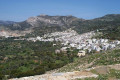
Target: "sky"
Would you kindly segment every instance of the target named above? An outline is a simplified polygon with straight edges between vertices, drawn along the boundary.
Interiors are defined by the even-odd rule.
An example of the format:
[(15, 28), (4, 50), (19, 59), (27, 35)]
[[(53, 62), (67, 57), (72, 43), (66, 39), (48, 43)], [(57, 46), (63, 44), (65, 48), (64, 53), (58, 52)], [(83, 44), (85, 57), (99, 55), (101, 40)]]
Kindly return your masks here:
[(64, 15), (64, 16), (68, 15), (72, 15), (79, 18), (88, 19), (92, 19), (103, 16), (107, 14), (120, 14), (120, 0), (0, 0), (0, 20), (9, 21), (17, 21), (15, 22), (23, 21), (30, 17), (35, 16), (37, 16), (41, 14), (45, 14), (53, 16), (58, 15)]

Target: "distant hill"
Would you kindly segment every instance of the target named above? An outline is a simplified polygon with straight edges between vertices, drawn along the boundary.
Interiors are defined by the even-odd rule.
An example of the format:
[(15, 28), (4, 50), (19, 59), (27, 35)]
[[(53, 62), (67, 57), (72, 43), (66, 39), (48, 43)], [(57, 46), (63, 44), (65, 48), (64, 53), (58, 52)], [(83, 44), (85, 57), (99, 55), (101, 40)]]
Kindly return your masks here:
[(7, 30), (14, 31), (19, 31), (32, 30), (32, 33), (31, 34), (27, 34), (27, 35), (32, 36), (41, 35), (47, 33), (49, 33), (57, 31), (61, 31), (71, 28), (78, 32), (79, 34), (87, 32), (92, 31), (99, 29), (109, 29), (118, 28), (116, 27), (120, 26), (120, 14), (109, 14), (102, 17), (98, 18), (96, 18), (91, 20), (87, 20), (79, 18), (72, 16), (54, 16), (44, 15), (40, 15), (35, 17), (31, 17), (26, 20), (22, 22), (20, 22), (0, 21), (0, 29), (2, 26), (2, 30), (3, 28), (7, 28)]
[(76, 21), (71, 24), (73, 26), (77, 26), (74, 28), (77, 32), (82, 33), (95, 30), (99, 29), (103, 29), (114, 28), (120, 26), (120, 14), (108, 14), (110, 15), (106, 15), (102, 17), (90, 20), (86, 20), (82, 22), (80, 21)]
[(4, 21), (0, 20), (0, 25), (6, 25), (15, 23), (16, 22), (10, 21)]
[(78, 18), (71, 16), (54, 16), (42, 15), (38, 15), (40, 16), (32, 17), (31, 17), (26, 20), (22, 22), (13, 23), (12, 25), (8, 25), (8, 29), (9, 28), (12, 30), (24, 30), (27, 28), (44, 27), (44, 26), (51, 27), (58, 26), (63, 27), (67, 27), (65, 28), (69, 27), (71, 22), (77, 20), (78, 20)]

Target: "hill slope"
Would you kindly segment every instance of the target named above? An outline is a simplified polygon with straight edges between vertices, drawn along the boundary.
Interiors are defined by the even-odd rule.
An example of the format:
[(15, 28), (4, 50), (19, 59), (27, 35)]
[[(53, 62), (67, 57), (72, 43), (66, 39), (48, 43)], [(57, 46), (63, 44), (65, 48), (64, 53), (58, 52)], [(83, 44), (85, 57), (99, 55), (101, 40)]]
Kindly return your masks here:
[[(86, 20), (74, 17), (75, 16), (56, 16), (40, 15), (35, 17), (31, 17), (26, 20), (22, 22), (16, 22), (8, 24), (5, 22), (3, 22), (7, 24), (3, 25), (0, 25), (0, 27), (2, 27), (1, 31), (2, 30), (4, 30), (4, 28), (7, 28), (7, 30), (14, 31), (21, 31), (30, 30), (32, 31), (32, 35), (30, 33), (29, 36), (41, 35), (41, 34), (45, 34), (44, 32), (49, 33), (58, 31), (62, 31), (66, 29), (71, 28), (78, 32), (79, 33), (83, 33), (99, 29), (111, 29), (115, 28), (114, 29), (118, 27), (119, 25), (120, 27), (120, 14), (108, 14), (110, 15), (106, 15), (102, 17), (90, 20)], [(40, 34), (37, 33), (42, 33)]]

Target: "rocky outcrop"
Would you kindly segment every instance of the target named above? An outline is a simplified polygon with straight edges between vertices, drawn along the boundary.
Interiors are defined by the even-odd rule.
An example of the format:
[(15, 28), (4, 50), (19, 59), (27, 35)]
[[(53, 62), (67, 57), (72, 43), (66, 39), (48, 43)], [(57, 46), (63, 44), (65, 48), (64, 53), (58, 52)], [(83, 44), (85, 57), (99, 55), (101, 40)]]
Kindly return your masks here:
[[(50, 25), (48, 26), (53, 25), (64, 26), (68, 27), (71, 22), (72, 24), (72, 21), (78, 20), (78, 18), (71, 16), (53, 16), (43, 15), (39, 15), (41, 16), (31, 17), (26, 20), (26, 22), (30, 24), (34, 27), (39, 27), (43, 24), (46, 25)], [(41, 25), (40, 26), (40, 24), (41, 24)]]

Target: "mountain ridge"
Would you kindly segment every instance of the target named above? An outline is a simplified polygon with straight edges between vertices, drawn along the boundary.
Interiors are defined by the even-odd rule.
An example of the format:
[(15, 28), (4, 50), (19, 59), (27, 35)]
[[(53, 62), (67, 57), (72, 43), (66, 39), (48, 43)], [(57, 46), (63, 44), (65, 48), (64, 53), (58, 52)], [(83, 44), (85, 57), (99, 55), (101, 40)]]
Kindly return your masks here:
[[(20, 31), (31, 30), (34, 32), (32, 33), (37, 33), (36, 30), (36, 28), (39, 34), (40, 29), (41, 30), (52, 30), (48, 32), (51, 32), (65, 30), (71, 28), (79, 33), (79, 34), (95, 30), (99, 29), (103, 29), (114, 28), (118, 26), (120, 26), (120, 14), (109, 14), (107, 15), (106, 15), (102, 17), (97, 18), (89, 20), (84, 20), (86, 19), (79, 18), (72, 16), (55, 16), (43, 15), (39, 15), (35, 17), (31, 17), (24, 21), (20, 22), (9, 22), (9, 24), (0, 24), (0, 29), (2, 26), (2, 30), (6, 30), (5, 29), (12, 31)], [(43, 32), (44, 35), (44, 31), (41, 32), (41, 33)], [(3, 22), (6, 23), (8, 22)], [(38, 35), (38, 34), (34, 34), (37, 35)], [(52, 28), (50, 29), (48, 28)], [(26, 34), (28, 34), (27, 32)], [(52, 29), (53, 28), (53, 31)]]

